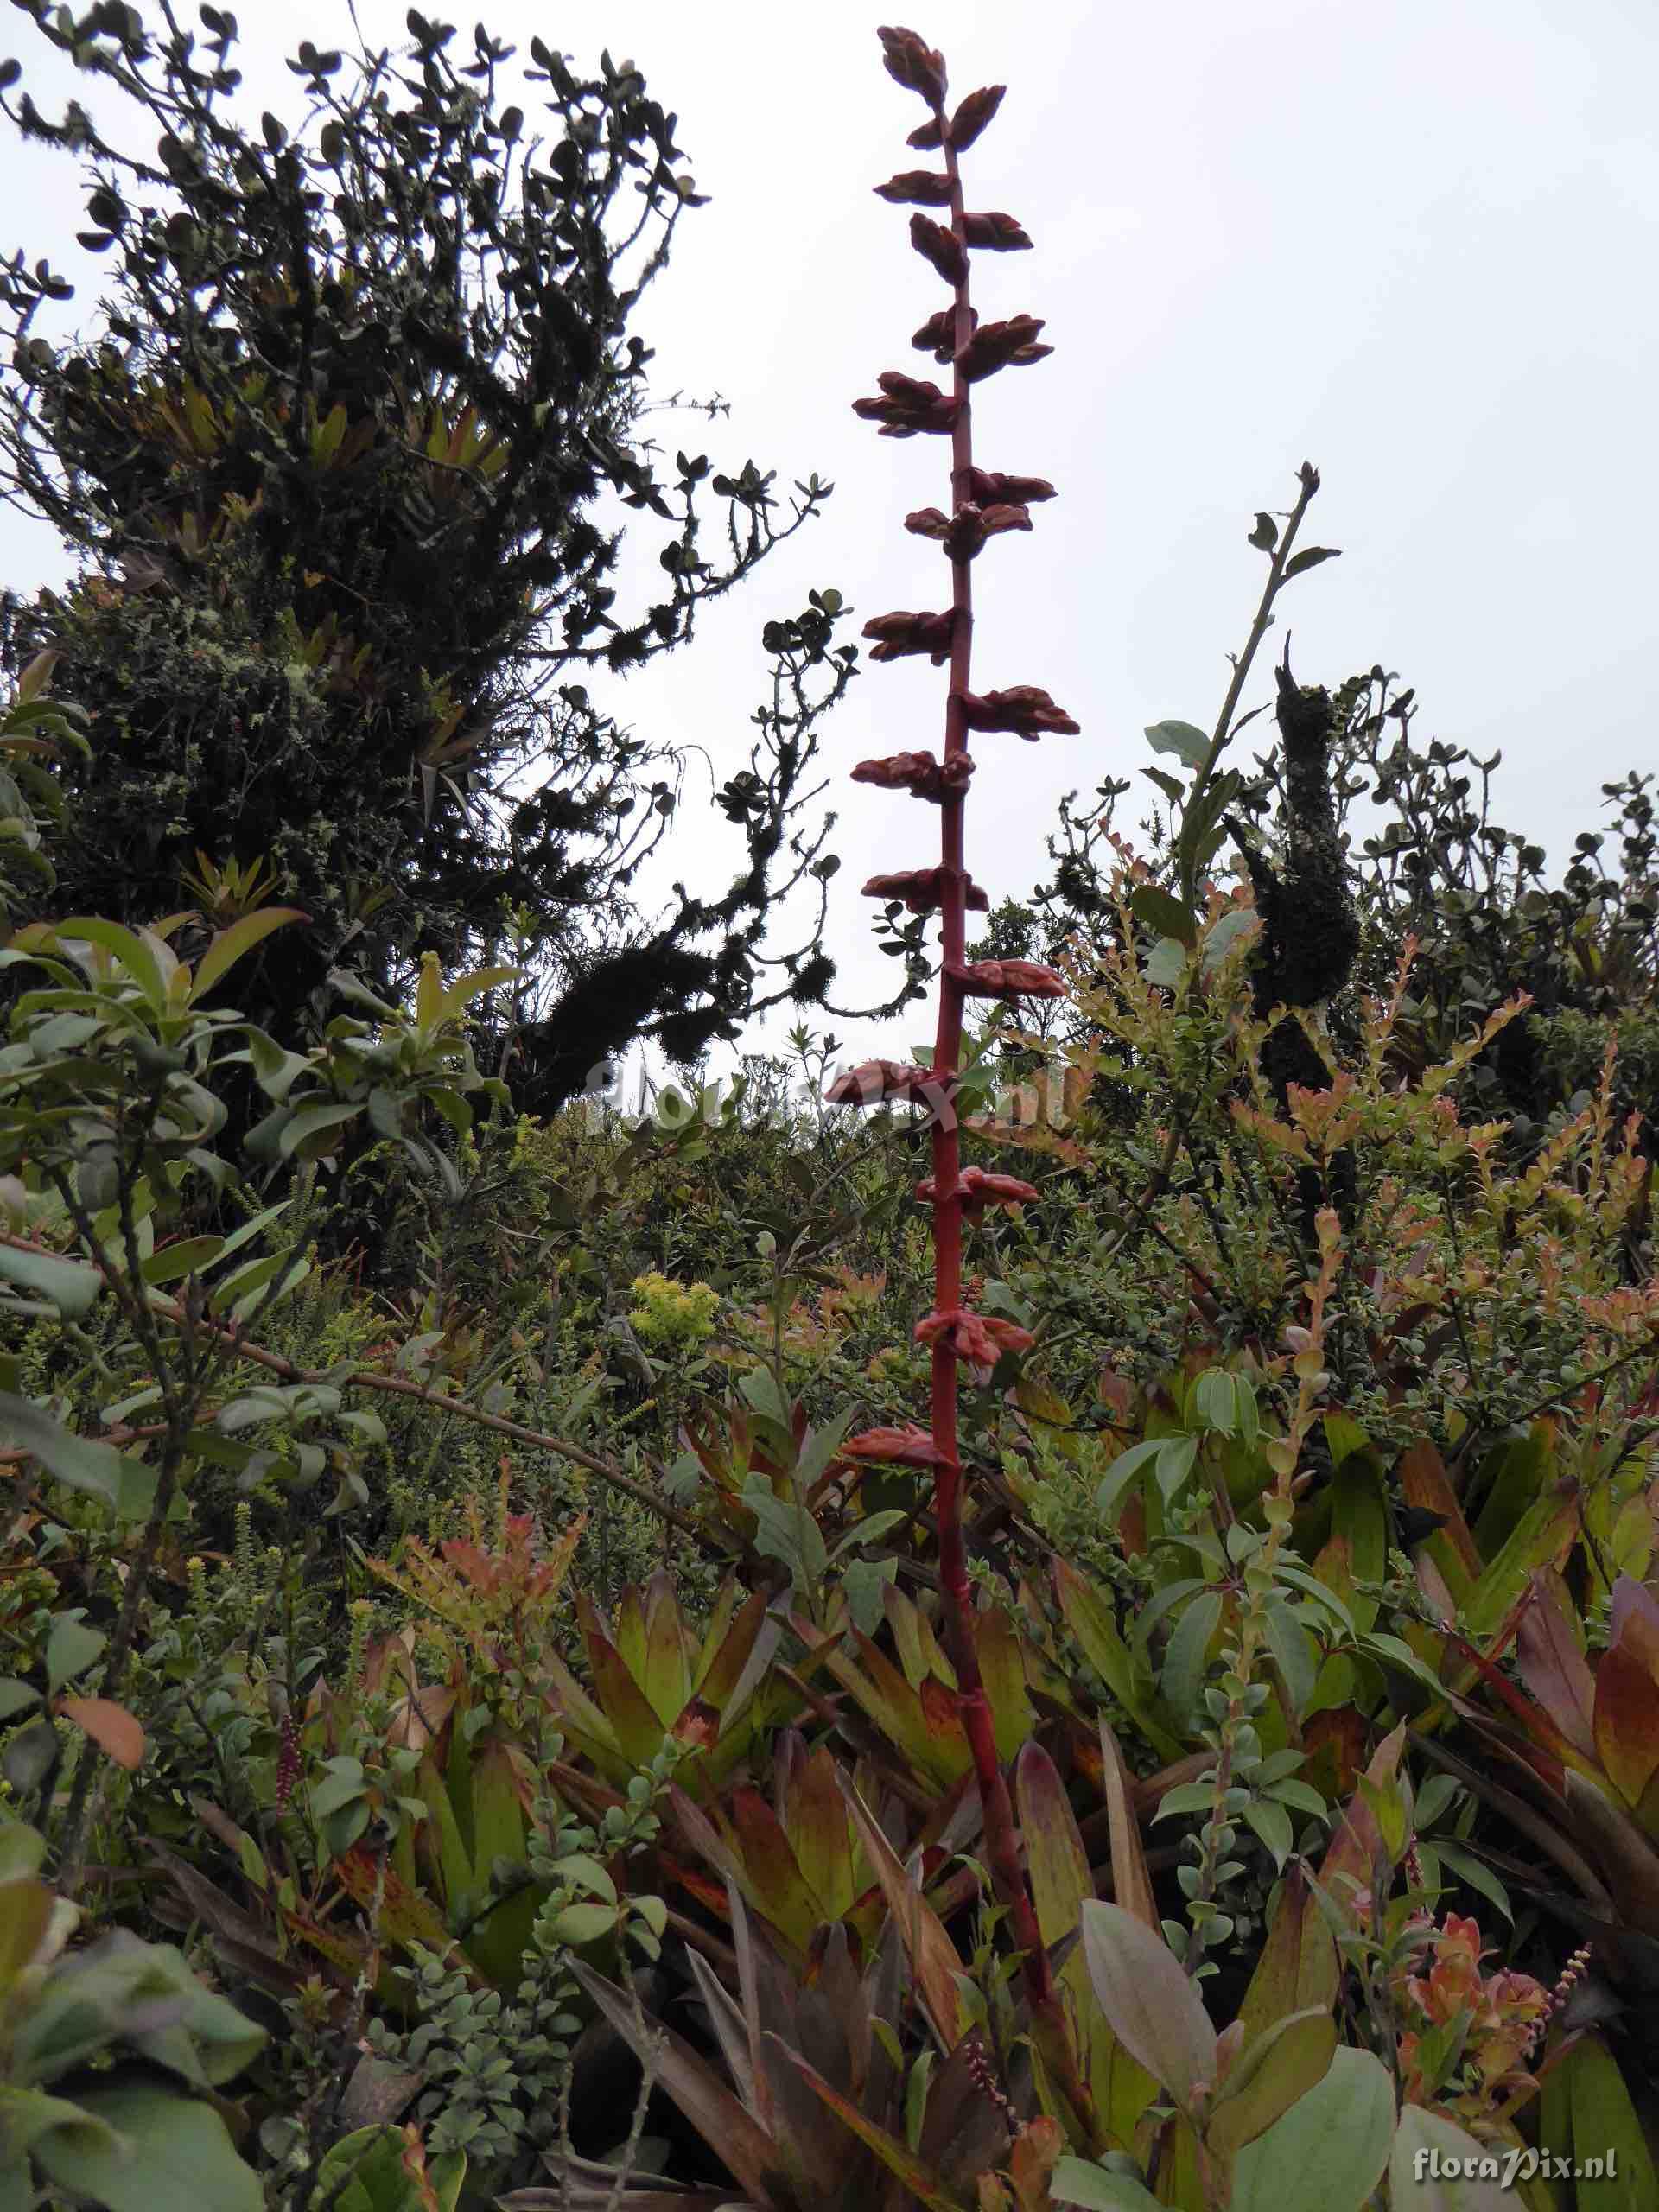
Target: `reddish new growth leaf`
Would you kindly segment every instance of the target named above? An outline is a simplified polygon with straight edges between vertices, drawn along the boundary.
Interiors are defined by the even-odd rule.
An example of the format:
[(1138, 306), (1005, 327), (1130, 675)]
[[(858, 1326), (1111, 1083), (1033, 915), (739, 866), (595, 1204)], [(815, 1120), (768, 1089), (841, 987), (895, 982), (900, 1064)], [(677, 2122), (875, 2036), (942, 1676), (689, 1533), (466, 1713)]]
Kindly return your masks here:
[(1056, 497), (1054, 486), (1043, 479), (981, 470), (976, 467), (969, 471), (968, 488), (974, 501), (982, 507), (1002, 503), (1028, 505)]
[(920, 799), (939, 804), (946, 791), (963, 789), (973, 773), (974, 761), (966, 753), (954, 754), (943, 763), (931, 753), (908, 753), (859, 762), (851, 772), (852, 779), (889, 790), (902, 790)]
[(912, 246), (925, 257), (945, 281), (954, 286), (964, 282), (968, 271), (965, 249), (953, 231), (918, 213), (911, 217), (910, 230)]
[(1045, 734), (1077, 734), (1080, 726), (1058, 706), (1046, 691), (1037, 686), (1021, 685), (978, 695), (968, 693), (962, 696), (969, 728), (976, 731), (1010, 733), (1033, 741)]
[(930, 48), (918, 33), (902, 27), (882, 26), (877, 29), (888, 73), (905, 88), (912, 90), (935, 107), (944, 105), (947, 81), (944, 59), (938, 50)]
[(842, 1455), (851, 1459), (927, 1467), (951, 1464), (927, 1432), (913, 1426), (874, 1428), (846, 1440), (841, 1447)]
[(955, 356), (956, 364), (969, 382), (976, 382), (1008, 365), (1026, 365), (1039, 360), (1052, 353), (1052, 346), (1035, 342), (1045, 323), (1042, 319), (1023, 315), (980, 326)]
[(147, 1740), (142, 1725), (124, 1706), (107, 1699), (62, 1695), (56, 1701), (54, 1710), (73, 1722), (111, 1758), (127, 1770), (136, 1770), (143, 1760)]
[(917, 204), (925, 206), (942, 206), (949, 204), (950, 194), (950, 179), (944, 173), (930, 170), (913, 170), (899, 173), (884, 183), (874, 188), (877, 195), (893, 204)]
[(995, 85), (980, 89), (966, 96), (957, 106), (949, 123), (949, 139), (954, 149), (961, 153), (974, 143), (997, 112), (1007, 89), (1003, 85)]
[[(941, 365), (949, 365), (953, 361), (957, 346), (956, 307), (950, 305), (929, 318), (912, 335), (912, 345), (918, 350), (930, 353)], [(977, 328), (977, 315), (970, 310), (969, 328)]]
[(889, 661), (909, 655), (927, 654), (935, 665), (942, 665), (950, 657), (953, 642), (954, 611), (950, 609), (936, 613), (894, 612), (873, 618), (865, 624), (861, 635), (876, 642), (870, 658), (875, 661)]
[(932, 1312), (916, 1324), (913, 1333), (916, 1342), (927, 1344), (947, 1338), (962, 1358), (980, 1368), (992, 1368), (1004, 1351), (1025, 1352), (1035, 1342), (1031, 1332), (1004, 1319), (978, 1314), (963, 1306)]
[(1065, 983), (1057, 972), (1044, 964), (1021, 959), (1008, 958), (950, 967), (948, 971), (969, 995), (1001, 999), (1055, 999), (1065, 995)]
[(880, 435), (906, 438), (920, 433), (949, 433), (954, 428), (961, 404), (931, 381), (919, 380), (890, 370), (877, 378), (882, 397), (860, 398), (853, 403), (854, 411), (862, 418), (881, 424)]
[[(863, 896), (901, 901), (913, 912), (934, 912), (942, 904), (945, 893), (956, 879), (954, 872), (942, 866), (931, 868), (893, 872), (873, 876), (863, 885)], [(988, 899), (984, 891), (964, 874), (966, 908), (975, 911), (988, 911)]]
[(971, 501), (963, 501), (949, 518), (938, 507), (917, 511), (906, 517), (906, 527), (915, 534), (938, 540), (952, 561), (975, 558), (988, 537), (1012, 530), (1029, 530), (1033, 525), (1027, 508), (1004, 504), (982, 508)]
[(1033, 242), (1017, 220), (1006, 213), (988, 211), (966, 213), (963, 218), (963, 232), (969, 246), (995, 251), (1030, 250)]
[[(1024, 1205), (1036, 1202), (1039, 1195), (1034, 1185), (1011, 1175), (970, 1166), (962, 1171), (954, 1187), (965, 1217), (976, 1222), (988, 1206)], [(915, 1194), (920, 1202), (936, 1204), (936, 1179), (929, 1178), (917, 1185)]]
[(826, 1103), (863, 1107), (886, 1103), (937, 1103), (945, 1086), (929, 1070), (911, 1065), (880, 1059), (862, 1063), (836, 1077), (825, 1092)]

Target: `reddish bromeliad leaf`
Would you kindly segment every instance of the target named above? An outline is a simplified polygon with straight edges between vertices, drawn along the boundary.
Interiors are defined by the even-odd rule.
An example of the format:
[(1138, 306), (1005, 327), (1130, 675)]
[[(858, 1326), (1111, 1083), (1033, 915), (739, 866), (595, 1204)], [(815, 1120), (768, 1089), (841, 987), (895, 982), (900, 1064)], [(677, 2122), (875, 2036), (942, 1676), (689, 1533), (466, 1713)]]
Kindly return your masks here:
[(1625, 1801), (1647, 1822), (1649, 1794), (1659, 1770), (1659, 1608), (1649, 1593), (1628, 1576), (1621, 1576), (1614, 1588), (1611, 1614), (1612, 1637), (1596, 1667), (1593, 1723), (1595, 1746), (1605, 1773)]

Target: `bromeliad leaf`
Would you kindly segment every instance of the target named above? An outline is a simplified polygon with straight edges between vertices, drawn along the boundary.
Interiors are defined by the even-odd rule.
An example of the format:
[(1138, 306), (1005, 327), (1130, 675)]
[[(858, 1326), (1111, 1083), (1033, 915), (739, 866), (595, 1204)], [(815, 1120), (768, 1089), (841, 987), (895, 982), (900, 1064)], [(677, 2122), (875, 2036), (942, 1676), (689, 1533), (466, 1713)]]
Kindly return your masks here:
[(297, 907), (263, 908), (245, 916), (214, 936), (195, 968), (189, 994), (189, 1001), (193, 1006), (208, 993), (250, 950), (275, 931), (293, 922), (308, 922), (310, 917)]

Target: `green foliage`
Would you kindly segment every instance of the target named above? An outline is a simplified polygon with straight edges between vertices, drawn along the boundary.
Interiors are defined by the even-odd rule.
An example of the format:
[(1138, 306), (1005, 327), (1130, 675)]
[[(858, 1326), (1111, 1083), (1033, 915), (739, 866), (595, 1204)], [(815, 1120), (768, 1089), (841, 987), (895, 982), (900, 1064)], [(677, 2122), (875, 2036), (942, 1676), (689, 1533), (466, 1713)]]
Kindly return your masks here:
[(121, 2212), (188, 2212), (206, 2200), (232, 2212), (258, 2212), (264, 2200), (257, 2176), (239, 2156), (209, 2093), (243, 2071), (264, 2040), (264, 2032), (227, 2001), (202, 1987), (177, 1949), (145, 1943), (118, 1929), (81, 1949), (66, 1949), (80, 1915), (37, 1877), (45, 1844), (35, 1831), (10, 1821), (0, 1827), (0, 2195), (23, 2207), (44, 2187)]
[(38, 654), (21, 672), (12, 698), (0, 719), (0, 923), (10, 923), (15, 910), (27, 910), (52, 894), (57, 885), (56, 872), (45, 850), (42, 823), (52, 824), (62, 811), (61, 791), (49, 766), (69, 753), (86, 755), (86, 715), (79, 708), (53, 698), (48, 690), (56, 656), (49, 652)]
[[(932, 1534), (903, 1453), (927, 1254), (906, 1194), (906, 1132), (759, 1113), (766, 1081), (632, 1131), (604, 1115), (486, 1121), (469, 1026), (496, 979), (423, 966), (410, 1003), (361, 996), (301, 1051), (215, 1001), (282, 915), (257, 906), (194, 937), (87, 918), (18, 933), (4, 1078), (8, 1406), (19, 1486), (0, 1614), (10, 1652), (0, 1767), (80, 1892), (92, 1859), (162, 1877), (114, 1920), (182, 1932), (276, 2031), (249, 2067), (266, 2194), (296, 2206), (336, 2179), (369, 2206), (537, 2204), (599, 2151), (645, 2158), (641, 2097), (587, 2111), (581, 2069), (602, 2021), (715, 2150), (829, 2173), (841, 2141), (926, 2202), (1224, 2203), (1363, 2190), (1423, 2144), (1522, 2153), (1594, 2113), (1639, 2171), (1646, 2083), (1624, 2051), (1588, 2057), (1570, 1992), (1605, 1986), (1554, 1943), (1537, 1901), (1564, 1880), (1563, 1943), (1654, 1941), (1650, 1452), (1655, 1315), (1642, 1154), (1610, 1079), (1533, 1154), (1455, 1104), (1500, 1014), (1425, 1068), (1405, 1038), (1408, 973), (1321, 1046), (1327, 1087), (1282, 1089), (1267, 1069), (1242, 899), (1210, 898), (1166, 984), (1127, 881), (1105, 936), (1073, 960), (1050, 1056), (1006, 1031), (1013, 1085), (982, 1094), (969, 1135), (1036, 1162), (1036, 1197), (985, 1230), (983, 1301), (1016, 1346), (962, 1406), (976, 1503), (974, 1649), (1064, 2001), (1065, 2051), (1031, 2015), (987, 1888), (955, 1667), (939, 1635)], [(400, 1158), (398, 1296), (363, 1289), (312, 1242), (357, 1129)], [(615, 1980), (633, 1961), (694, 1978), (718, 2052), (677, 2051)], [(837, 2074), (812, 2023), (828, 1991), (890, 2071)], [(1115, 1971), (1073, 1936), (1107, 1882), (1135, 1949)], [(245, 1070), (269, 1107), (238, 1160), (219, 1102)], [(1375, 2119), (1319, 2164), (1329, 2078)], [(772, 2117), (741, 2120), (753, 2036), (770, 2052)], [(843, 1450), (858, 1413), (894, 1424), (888, 1465)], [(1511, 1964), (1483, 1967), (1479, 1928), (1504, 1923)], [(761, 2007), (726, 2049), (727, 2003)]]

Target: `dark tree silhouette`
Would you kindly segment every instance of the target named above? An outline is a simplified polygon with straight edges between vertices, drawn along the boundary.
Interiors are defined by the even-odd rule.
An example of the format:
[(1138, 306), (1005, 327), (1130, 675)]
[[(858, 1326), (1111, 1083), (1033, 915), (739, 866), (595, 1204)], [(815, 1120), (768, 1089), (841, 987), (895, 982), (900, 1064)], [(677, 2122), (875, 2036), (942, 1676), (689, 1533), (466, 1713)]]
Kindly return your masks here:
[[(776, 999), (821, 1005), (834, 977), (815, 925), (797, 950), (766, 958), (768, 914), (794, 882), (832, 869), (809, 779), (817, 717), (846, 689), (856, 649), (835, 645), (836, 594), (765, 630), (774, 674), (751, 763), (717, 795), (747, 849), (731, 880), (675, 892), (666, 913), (640, 911), (639, 870), (673, 830), (686, 762), (620, 726), (588, 687), (687, 640), (699, 606), (731, 588), (817, 509), (831, 487), (810, 476), (787, 496), (753, 462), (724, 474), (699, 454), (664, 461), (646, 433), (648, 349), (629, 325), (696, 194), (666, 113), (632, 63), (604, 57), (588, 77), (535, 38), (525, 68), (480, 25), (468, 44), (411, 9), (405, 51), (297, 52), (297, 120), (238, 114), (233, 16), (205, 5), (194, 35), (164, 5), (159, 30), (129, 4), (68, 12), (22, 0), (43, 38), (75, 57), (156, 143), (153, 155), (115, 144), (78, 103), (49, 121), (8, 62), (0, 72), (0, 104), (25, 137), (63, 149), (87, 181), (86, 246), (112, 257), (99, 329), (54, 343), (41, 309), (72, 288), (21, 251), (0, 268), (15, 371), (0, 397), (0, 471), (7, 497), (52, 523), (77, 558), (73, 584), (6, 607), (7, 658), (57, 650), (56, 688), (92, 714), (92, 756), (71, 765), (54, 906), (145, 921), (194, 903), (219, 918), (269, 893), (303, 906), (312, 925), (269, 940), (247, 1007), (286, 1031), (321, 1014), (329, 969), (344, 964), (385, 994), (427, 946), (449, 962), (495, 955), (515, 928), (531, 951), (536, 1003), (497, 1014), (521, 1091), (550, 1106), (608, 1053), (645, 1034), (686, 1059)], [(615, 581), (626, 510), (660, 527), (661, 596), (626, 608)], [(543, 104), (538, 128), (508, 96), (518, 74)]]

